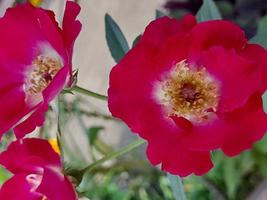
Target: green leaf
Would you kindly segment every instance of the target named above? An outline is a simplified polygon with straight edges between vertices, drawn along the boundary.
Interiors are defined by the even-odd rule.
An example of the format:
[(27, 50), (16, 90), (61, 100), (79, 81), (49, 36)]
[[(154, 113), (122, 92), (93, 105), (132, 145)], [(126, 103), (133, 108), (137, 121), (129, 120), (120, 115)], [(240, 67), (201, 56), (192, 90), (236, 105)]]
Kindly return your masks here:
[(141, 39), (142, 35), (138, 35), (134, 40), (132, 45), (132, 49), (135, 45), (136, 47), (136, 45), (139, 41)]
[(106, 14), (105, 17), (105, 24), (106, 40), (110, 51), (112, 56), (117, 63), (120, 61), (129, 50), (129, 46), (126, 39), (121, 30), (117, 24), (112, 18), (110, 15)]
[(170, 182), (172, 190), (173, 190), (173, 194), (175, 198), (175, 200), (186, 200), (186, 197), (184, 191), (183, 185), (180, 177), (172, 175), (168, 173), (167, 172), (167, 176)]
[(212, 20), (222, 19), (221, 15), (216, 5), (213, 0), (203, 0), (203, 3), (201, 7), (196, 15), (198, 22), (202, 22)]
[(10, 172), (9, 172), (0, 165), (0, 185), (1, 185), (12, 176)]
[(92, 176), (90, 173), (84, 173), (81, 181), (77, 188), (77, 190), (79, 193), (83, 193), (89, 190), (90, 188), (91, 187), (92, 187), (91, 181), (93, 177)]
[(240, 167), (239, 168), (240, 172), (242, 176), (242, 177), (246, 175), (250, 172), (253, 171), (255, 163), (255, 159), (253, 158), (252, 153), (251, 151), (245, 151), (247, 152), (243, 152), (238, 158)]
[(241, 179), (241, 172), (237, 166), (237, 162), (238, 160), (234, 158), (227, 158), (224, 163), (224, 178), (226, 186), (227, 193), (229, 198), (231, 199), (235, 199), (238, 187), (240, 183)]
[(92, 127), (88, 129), (87, 134), (89, 138), (90, 145), (94, 145), (95, 142), (97, 138), (100, 131), (104, 129), (104, 128), (100, 126), (95, 126), (97, 127)]
[(261, 19), (259, 23), (257, 33), (250, 41), (250, 43), (253, 43), (261, 45), (265, 48), (267, 48), (267, 15)]
[(254, 145), (254, 149), (263, 154), (267, 154), (267, 135), (265, 135), (262, 140), (258, 142)]
[(267, 90), (263, 95), (262, 97), (264, 109), (265, 112), (267, 112)]
[(255, 154), (256, 161), (259, 168), (259, 170), (264, 177), (267, 178), (267, 159), (265, 155), (257, 154), (256, 156)]
[(156, 19), (166, 16), (162, 11), (158, 10), (156, 10)]

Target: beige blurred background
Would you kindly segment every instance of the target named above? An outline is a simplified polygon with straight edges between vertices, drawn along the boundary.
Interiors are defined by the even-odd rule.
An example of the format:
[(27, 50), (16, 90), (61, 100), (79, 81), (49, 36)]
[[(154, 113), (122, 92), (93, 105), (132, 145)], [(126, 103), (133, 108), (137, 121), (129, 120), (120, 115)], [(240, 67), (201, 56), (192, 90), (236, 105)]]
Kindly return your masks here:
[(76, 49), (74, 59), (74, 63), (78, 66), (80, 71), (79, 78), (79, 83), (80, 85), (105, 94), (108, 87), (108, 77), (110, 69), (115, 63), (111, 57), (105, 40), (104, 25), (104, 17), (105, 13), (109, 13), (120, 26), (128, 41), (130, 46), (135, 37), (141, 33), (149, 22), (155, 18), (155, 9), (159, 7), (160, 3), (159, 0), (81, 0), (80, 3), (82, 10), (79, 18), (83, 25), (83, 29), (79, 38), (76, 44)]
[[(106, 95), (108, 87), (109, 73), (111, 68), (116, 64), (110, 54), (105, 38), (105, 33), (104, 14), (109, 13), (118, 24), (122, 30), (130, 46), (135, 38), (144, 31), (144, 29), (149, 22), (155, 18), (155, 10), (160, 7), (161, 3), (159, 0), (81, 0), (79, 2), (82, 8), (79, 18), (83, 25), (82, 31), (76, 43), (74, 54), (74, 67), (78, 67), (79, 71), (78, 85), (91, 90)], [(105, 125), (105, 129), (102, 133), (102, 137), (111, 144), (117, 147), (127, 144), (134, 137), (123, 123), (118, 122), (95, 120), (86, 120), (85, 122), (87, 126), (94, 125)], [(106, 103), (107, 102), (95, 101), (92, 98), (90, 107), (95, 107), (99, 112), (109, 113)], [(79, 131), (80, 136), (77, 138), (81, 138), (78, 142), (86, 148), (86, 144), (82, 138), (85, 136)], [(81, 127), (77, 127), (77, 130)]]

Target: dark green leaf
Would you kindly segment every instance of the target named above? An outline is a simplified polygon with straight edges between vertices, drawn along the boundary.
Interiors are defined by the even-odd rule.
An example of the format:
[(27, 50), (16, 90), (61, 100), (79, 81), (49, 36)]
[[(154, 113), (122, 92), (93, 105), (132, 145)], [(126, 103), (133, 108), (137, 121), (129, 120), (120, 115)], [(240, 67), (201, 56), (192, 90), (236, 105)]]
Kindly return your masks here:
[(196, 15), (198, 22), (202, 22), (212, 20), (222, 19), (221, 15), (216, 5), (213, 0), (203, 0), (203, 3), (200, 9)]
[(156, 10), (156, 19), (166, 16), (162, 11), (158, 10)]
[(138, 35), (133, 42), (132, 47), (132, 48), (138, 43), (142, 36), (143, 35)]
[(253, 43), (261, 45), (265, 48), (267, 48), (267, 16), (266, 16), (262, 18), (259, 23), (257, 33), (250, 41), (250, 43)]
[(265, 155), (261, 155), (259, 154), (255, 156), (257, 164), (259, 168), (259, 170), (266, 179), (267, 177), (267, 159)]
[(110, 15), (106, 14), (105, 17), (105, 24), (106, 38), (108, 46), (112, 56), (117, 63), (120, 61), (129, 50), (129, 46), (126, 39), (121, 30), (117, 24), (111, 17)]
[(17, 0), (15, 1), (17, 4), (21, 4), (27, 2), (24, 0)]
[(93, 145), (95, 142), (97, 138), (100, 131), (104, 129), (103, 127), (99, 126), (100, 127), (96, 126), (98, 127), (90, 127), (92, 128), (88, 129), (87, 134), (89, 138), (90, 145)]

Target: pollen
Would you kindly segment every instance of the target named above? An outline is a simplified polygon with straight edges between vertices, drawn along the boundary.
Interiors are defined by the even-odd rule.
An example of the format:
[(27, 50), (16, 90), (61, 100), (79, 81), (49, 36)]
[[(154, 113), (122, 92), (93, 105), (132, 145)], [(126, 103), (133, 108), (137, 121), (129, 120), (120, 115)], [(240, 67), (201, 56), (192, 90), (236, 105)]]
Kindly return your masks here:
[(27, 94), (32, 95), (36, 95), (42, 92), (51, 82), (61, 67), (61, 63), (59, 59), (43, 55), (40, 55), (34, 60), (32, 64), (33, 68), (29, 74), (28, 82), (26, 90)]
[(204, 122), (210, 119), (213, 112), (215, 112), (218, 106), (219, 98), (219, 85), (210, 75), (204, 67), (198, 68), (194, 66), (190, 66), (185, 60), (176, 64), (174, 68), (163, 80), (161, 84), (161, 88), (163, 93), (162, 102), (168, 107), (167, 111), (169, 116), (183, 117), (191, 121), (196, 122)]

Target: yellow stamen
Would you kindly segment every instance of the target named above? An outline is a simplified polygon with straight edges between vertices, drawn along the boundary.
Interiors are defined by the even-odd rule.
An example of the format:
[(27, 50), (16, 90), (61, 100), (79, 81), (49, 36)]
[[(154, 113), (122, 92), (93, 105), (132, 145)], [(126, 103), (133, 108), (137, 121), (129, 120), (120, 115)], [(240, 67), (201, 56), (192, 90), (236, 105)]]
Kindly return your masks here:
[(60, 69), (61, 67), (61, 63), (59, 59), (48, 57), (50, 56), (40, 55), (34, 60), (32, 64), (34, 69), (30, 72), (27, 87), (27, 91), (28, 95), (36, 95), (40, 93), (48, 86), (55, 76)]
[(183, 117), (189, 120), (197, 122), (202, 122), (206, 121), (210, 118), (210, 114), (216, 111), (218, 105), (219, 97), (219, 86), (217, 82), (213, 79), (203, 67), (199, 69), (193, 66), (190, 66), (186, 61), (182, 61), (177, 63), (171, 73), (167, 75), (161, 83), (161, 89), (163, 92), (163, 97), (161, 101), (168, 109), (168, 116), (173, 116)]

